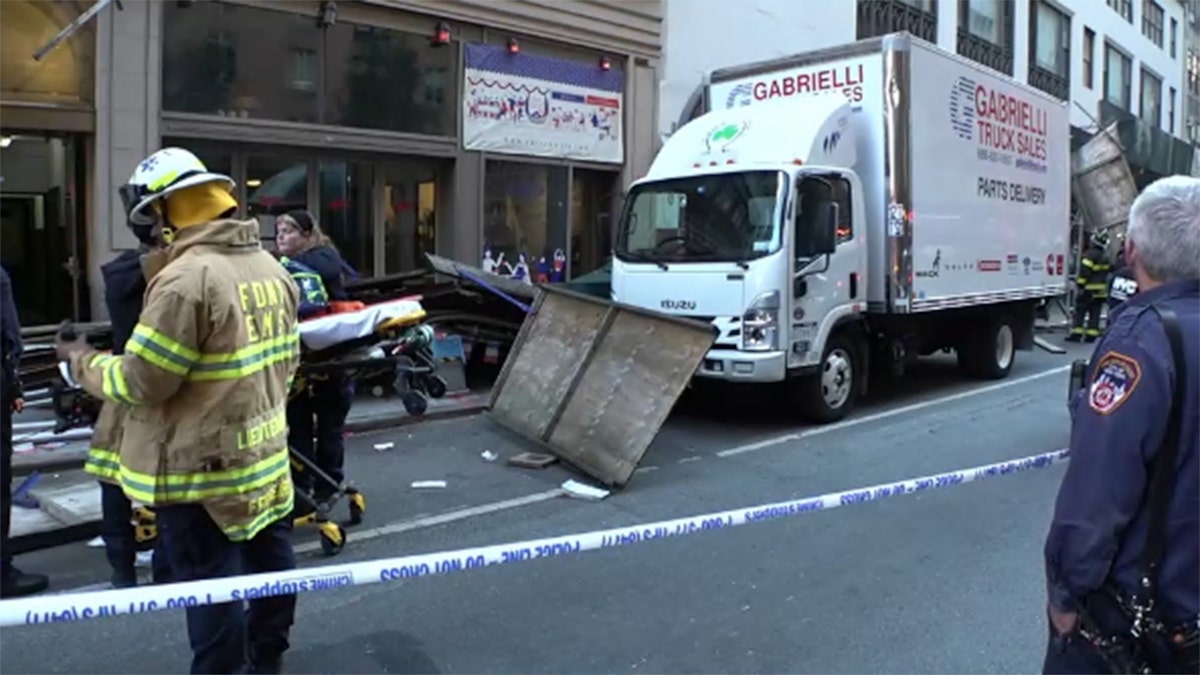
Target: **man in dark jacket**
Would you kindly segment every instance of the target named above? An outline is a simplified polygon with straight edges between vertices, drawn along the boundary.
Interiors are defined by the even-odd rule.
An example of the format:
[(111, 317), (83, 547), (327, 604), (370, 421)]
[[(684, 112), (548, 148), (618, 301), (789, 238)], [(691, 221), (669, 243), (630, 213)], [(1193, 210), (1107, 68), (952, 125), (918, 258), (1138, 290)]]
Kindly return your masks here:
[(48, 578), (43, 575), (25, 573), (13, 566), (9, 540), (12, 500), (11, 490), (13, 453), (12, 420), (14, 409), (18, 406), (22, 395), (18, 367), (22, 346), (20, 324), (13, 297), (11, 281), (6, 270), (0, 267), (0, 503), (0, 586), (0, 598), (18, 597), (40, 592), (48, 587)]
[(1137, 281), (1132, 269), (1127, 263), (1124, 251), (1122, 248), (1118, 253), (1115, 263), (1115, 268), (1109, 283), (1108, 304), (1110, 323), (1113, 311), (1137, 292), (1138, 288)]
[[(139, 249), (125, 251), (101, 267), (105, 286), (105, 299), (111, 323), (113, 344), (112, 353), (118, 355), (123, 354), (125, 345), (132, 334), (142, 310), (147, 281), (143, 266), (143, 256), (161, 246), (154, 232), (132, 228), (140, 238)], [(135, 567), (138, 544), (131, 521), (133, 515), (132, 502), (125, 494), (119, 482), (119, 472), (111, 462), (90, 462), (86, 468), (100, 479), (102, 512), (101, 532), (105, 545), (106, 555), (113, 570), (112, 583), (117, 589), (138, 585)], [(156, 551), (153, 561), (153, 580), (157, 583), (165, 582), (167, 575), (165, 556)], [(108, 449), (93, 447), (92, 453), (104, 452)], [(117, 406), (115, 402), (105, 401), (104, 406)]]
[[(1140, 562), (1150, 529), (1147, 493), (1152, 465), (1163, 445), (1177, 379), (1183, 378), (1184, 400), (1178, 402), (1182, 414), (1171, 502), (1168, 508), (1164, 549), (1157, 570), (1157, 586), (1150, 618), (1163, 624), (1171, 636), (1195, 634), (1200, 608), (1200, 430), (1196, 411), (1200, 409), (1200, 228), (1200, 179), (1177, 176), (1156, 181), (1132, 205), (1126, 251), (1140, 291), (1114, 311), (1107, 332), (1096, 347), (1083, 394), (1075, 400), (1070, 444), (1071, 460), (1061, 485), (1045, 547), (1045, 570), (1049, 599), (1050, 641), (1044, 667), (1046, 673), (1138, 672), (1130, 670), (1109, 670), (1095, 640), (1097, 627), (1080, 624), (1080, 612), (1087, 610), (1095, 621), (1106, 616), (1103, 588), (1112, 590), (1127, 602), (1141, 586)], [(1171, 308), (1178, 317), (1186, 363), (1176, 364), (1163, 326), (1153, 307)], [(1154, 672), (1197, 672), (1194, 666), (1156, 663)], [(1120, 628), (1100, 627), (1106, 635), (1129, 634), (1129, 625)]]

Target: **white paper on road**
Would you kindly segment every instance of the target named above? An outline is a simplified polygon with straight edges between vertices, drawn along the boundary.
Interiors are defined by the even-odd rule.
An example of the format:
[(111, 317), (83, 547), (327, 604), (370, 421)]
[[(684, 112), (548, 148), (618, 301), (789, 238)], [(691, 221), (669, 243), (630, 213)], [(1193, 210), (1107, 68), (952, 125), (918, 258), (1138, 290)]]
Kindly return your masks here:
[(998, 463), (835, 493), (676, 519), (563, 536), (450, 551), (332, 565), (288, 571), (114, 590), (44, 596), (0, 601), (0, 627), (77, 621), (108, 616), (182, 608), (286, 594), (324, 590), (428, 576), (646, 542), (657, 539), (704, 532), (937, 489), (1003, 475), (1051, 466), (1068, 460), (1070, 451), (1064, 449)]

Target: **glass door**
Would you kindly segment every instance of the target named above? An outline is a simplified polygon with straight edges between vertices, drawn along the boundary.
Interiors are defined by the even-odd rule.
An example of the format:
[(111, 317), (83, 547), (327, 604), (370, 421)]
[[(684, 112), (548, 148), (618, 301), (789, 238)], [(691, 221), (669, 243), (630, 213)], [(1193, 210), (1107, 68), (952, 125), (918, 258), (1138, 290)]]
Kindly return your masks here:
[(383, 228), (384, 274), (395, 274), (421, 269), (427, 266), (426, 253), (434, 253), (437, 227), (437, 164), (425, 161), (391, 163), (381, 166), (382, 177), (381, 220)]

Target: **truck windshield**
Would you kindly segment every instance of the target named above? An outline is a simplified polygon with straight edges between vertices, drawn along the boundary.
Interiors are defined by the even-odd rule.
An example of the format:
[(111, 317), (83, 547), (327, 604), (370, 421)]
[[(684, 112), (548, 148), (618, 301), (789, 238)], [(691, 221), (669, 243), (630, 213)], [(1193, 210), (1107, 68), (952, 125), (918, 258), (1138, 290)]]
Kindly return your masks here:
[(744, 261), (765, 256), (778, 251), (782, 242), (781, 213), (787, 181), (785, 173), (777, 171), (751, 171), (708, 175), (666, 180), (638, 185), (630, 193), (617, 239), (615, 257), (627, 262), (659, 262)]

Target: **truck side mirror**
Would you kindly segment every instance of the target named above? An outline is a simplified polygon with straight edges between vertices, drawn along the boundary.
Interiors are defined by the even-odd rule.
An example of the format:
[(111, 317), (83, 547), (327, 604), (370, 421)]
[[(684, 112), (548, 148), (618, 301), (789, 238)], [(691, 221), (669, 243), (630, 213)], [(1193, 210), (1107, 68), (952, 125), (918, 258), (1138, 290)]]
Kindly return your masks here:
[(819, 211), (812, 220), (813, 230), (810, 234), (812, 245), (812, 252), (816, 255), (833, 254), (836, 249), (836, 228), (838, 220), (838, 205), (832, 202), (828, 202), (821, 205)]

